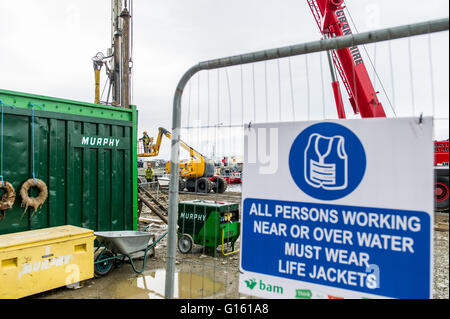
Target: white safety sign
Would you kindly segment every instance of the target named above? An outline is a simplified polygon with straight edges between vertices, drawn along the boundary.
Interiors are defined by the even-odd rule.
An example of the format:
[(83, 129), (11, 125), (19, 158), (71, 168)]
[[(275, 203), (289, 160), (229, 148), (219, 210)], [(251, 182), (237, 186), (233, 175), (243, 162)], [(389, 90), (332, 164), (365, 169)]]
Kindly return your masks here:
[(243, 170), (240, 279), (239, 288), (240, 293), (267, 298), (432, 298), (433, 245), (432, 236), (434, 200), (433, 189), (434, 182), (433, 163), (432, 118), (424, 118), (420, 121), (416, 118), (391, 119), (378, 118), (372, 119), (253, 124), (245, 130), (245, 156)]

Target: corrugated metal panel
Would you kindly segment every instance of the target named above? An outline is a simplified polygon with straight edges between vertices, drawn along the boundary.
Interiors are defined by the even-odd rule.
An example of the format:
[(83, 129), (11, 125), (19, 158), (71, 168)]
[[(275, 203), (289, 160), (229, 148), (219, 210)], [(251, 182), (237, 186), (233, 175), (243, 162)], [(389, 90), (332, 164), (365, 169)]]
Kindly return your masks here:
[[(12, 209), (7, 210), (5, 218), (0, 221), (0, 234), (69, 224), (95, 230), (130, 230), (136, 228), (136, 179), (137, 173), (136, 146), (136, 109), (127, 110), (84, 103), (0, 90), (0, 98), (3, 102), (16, 107), (16, 109), (4, 108), (3, 147), (3, 172), (4, 180), (10, 182), (16, 191), (16, 200)], [(32, 114), (29, 102), (44, 106), (46, 110), (35, 108), (34, 132), (35, 136), (35, 175), (47, 184), (49, 195), (43, 206), (34, 215), (31, 207), (24, 214), (24, 208), (20, 207), (21, 199), (19, 194), (22, 184), (32, 176)], [(37, 190), (31, 189), (30, 196), (37, 196)], [(78, 115), (85, 113), (89, 115)]]

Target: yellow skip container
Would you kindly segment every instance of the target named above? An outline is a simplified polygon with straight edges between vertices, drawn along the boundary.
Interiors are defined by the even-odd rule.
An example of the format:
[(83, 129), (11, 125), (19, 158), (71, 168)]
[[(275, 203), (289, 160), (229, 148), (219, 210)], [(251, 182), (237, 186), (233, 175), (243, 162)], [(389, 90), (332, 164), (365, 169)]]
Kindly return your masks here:
[(0, 299), (20, 298), (67, 285), (71, 285), (94, 277), (94, 231), (88, 229), (67, 225), (4, 235), (0, 235)]

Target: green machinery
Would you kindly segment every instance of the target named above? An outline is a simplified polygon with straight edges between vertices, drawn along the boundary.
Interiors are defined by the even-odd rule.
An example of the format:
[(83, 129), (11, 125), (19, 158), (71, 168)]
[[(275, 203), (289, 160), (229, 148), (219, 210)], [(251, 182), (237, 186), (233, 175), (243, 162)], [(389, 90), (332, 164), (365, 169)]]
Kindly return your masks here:
[[(179, 203), (178, 216), (178, 248), (181, 253), (187, 253), (191, 251), (194, 244), (203, 245), (206, 249), (212, 250), (214, 257), (218, 246), (222, 244), (222, 252), (225, 256), (236, 252), (234, 246), (240, 234), (239, 209), (239, 204), (235, 203), (200, 200), (193, 200), (191, 201), (184, 201)], [(224, 253), (224, 245), (232, 245), (232, 252)]]

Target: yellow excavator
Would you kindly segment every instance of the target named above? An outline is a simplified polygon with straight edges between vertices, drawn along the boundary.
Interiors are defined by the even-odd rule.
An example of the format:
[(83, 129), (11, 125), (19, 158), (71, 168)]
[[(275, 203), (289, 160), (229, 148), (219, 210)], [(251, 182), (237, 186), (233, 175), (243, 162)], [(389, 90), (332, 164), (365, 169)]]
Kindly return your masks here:
[[(190, 160), (184, 160), (180, 161), (179, 166), (180, 181), (179, 190), (182, 191), (186, 189), (190, 192), (209, 193), (211, 190), (217, 193), (224, 193), (227, 187), (227, 183), (225, 179), (219, 176), (214, 176), (214, 164), (213, 160), (207, 158), (181, 140), (179, 145), (190, 153)], [(163, 136), (165, 136), (171, 140), (171, 132), (161, 127), (159, 129), (158, 136), (155, 143), (153, 137), (149, 138), (148, 144), (143, 153), (138, 154), (139, 157), (153, 157), (158, 156)], [(166, 172), (170, 174), (170, 162), (167, 162), (166, 167)]]

